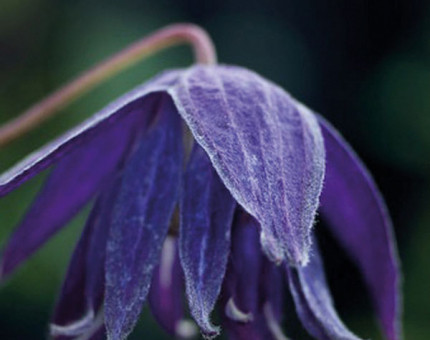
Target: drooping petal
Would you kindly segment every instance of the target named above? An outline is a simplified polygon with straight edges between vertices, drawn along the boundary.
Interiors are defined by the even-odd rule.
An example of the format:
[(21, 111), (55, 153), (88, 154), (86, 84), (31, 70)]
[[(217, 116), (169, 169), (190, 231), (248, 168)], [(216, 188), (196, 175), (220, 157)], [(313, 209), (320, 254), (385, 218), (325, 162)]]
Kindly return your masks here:
[(238, 67), (214, 66), (195, 66), (183, 74), (177, 84), (168, 90), (198, 143), (205, 149), (222, 180), (236, 200), (261, 223), (260, 236), (264, 251), (276, 262), (281, 262), (286, 256), (292, 265), (301, 265), (307, 262), (310, 243), (310, 230), (313, 223), (324, 174), (324, 146), (319, 126), (313, 114), (307, 111), (299, 110), (294, 100), (283, 90), (252, 72)]
[(223, 314), (223, 325), (226, 329), (231, 339), (236, 340), (252, 339), (259, 340), (271, 339), (269, 331), (265, 324), (260, 312), (260, 275), (262, 267), (262, 258), (259, 245), (259, 234), (256, 221), (251, 217), (245, 213), (238, 213), (235, 219), (232, 240), (232, 253), (223, 288), (223, 299), (221, 303)]
[(226, 277), (223, 287), (223, 296), (221, 304), (223, 308), (223, 325), (227, 330), (231, 339), (240, 340), (252, 339), (257, 340), (286, 340), (280, 326), (280, 317), (282, 301), (282, 277), (279, 277), (279, 269), (263, 257), (259, 243), (258, 224), (251, 216), (243, 212), (237, 212), (233, 229), (232, 242), (232, 252)]
[(260, 290), (260, 277), (263, 265), (263, 259), (259, 242), (259, 237), (258, 224), (255, 219), (246, 213), (238, 209), (235, 218), (232, 234), (232, 246), (229, 266), (224, 285), (226, 290), (229, 294), (228, 299), (232, 299), (237, 307), (252, 320), (253, 314), (258, 310)]
[(92, 211), (85, 227), (82, 235), (74, 251), (66, 274), (61, 293), (56, 305), (52, 324), (50, 326), (50, 333), (55, 340), (66, 339), (77, 336), (86, 330), (93, 321), (95, 315), (93, 310), (88, 310), (85, 294), (86, 278), (86, 259), (89, 246), (89, 237), (94, 224), (98, 217), (100, 205), (96, 204)]
[[(1, 273), (3, 277), (9, 274), (60, 229), (86, 204), (105, 182), (112, 178), (120, 162), (124, 160), (127, 150), (131, 145), (131, 141), (135, 132), (134, 126), (139, 122), (138, 118), (148, 109), (148, 105), (142, 105), (142, 107), (136, 110), (119, 124), (107, 127), (85, 144), (85, 148), (75, 150), (59, 161), (55, 167), (24, 218), (12, 235), (3, 253), (1, 267)], [(139, 123), (144, 126), (144, 122)]]
[(111, 185), (106, 188), (97, 200), (91, 212), (81, 237), (74, 251), (55, 310), (51, 326), (51, 333), (54, 338), (59, 340), (64, 338), (61, 336), (74, 337), (82, 334), (90, 329), (101, 306), (104, 293), (104, 271), (107, 235), (110, 227), (112, 206), (116, 196), (116, 180)]
[(316, 242), (314, 242), (309, 264), (304, 267), (295, 268), (285, 265), (291, 293), (296, 306), (297, 313), (303, 325), (308, 332), (318, 340), (359, 340), (359, 338), (349, 331), (340, 319), (335, 309), (327, 283), (324, 272), (323, 265)]
[(185, 277), (186, 291), (192, 316), (200, 327), (205, 335), (209, 337), (216, 335), (220, 330), (210, 322), (209, 316), (215, 304), (219, 294), (226, 269), (230, 248), (230, 231), (236, 203), (214, 170), (206, 153), (201, 147), (196, 144), (193, 148), (184, 178), (184, 186), (181, 199), (181, 214), (179, 244), (180, 258)]
[(371, 176), (356, 154), (347, 143), (331, 125), (321, 117), (319, 117), (327, 153), (327, 173), (325, 185), (321, 198), (321, 216), (326, 219), (331, 230), (358, 265), (367, 283), (386, 337), (391, 340), (397, 340), (401, 338), (401, 329), (400, 316), (401, 312), (400, 277), (399, 263), (392, 225), (384, 202)]
[(108, 240), (106, 263), (105, 319), (108, 338), (112, 340), (124, 339), (132, 330), (136, 322), (149, 289), (151, 281), (153, 269), (157, 265), (164, 240), (169, 228), (170, 219), (174, 209), (179, 191), (183, 156), (180, 118), (176, 111), (170, 98), (166, 95), (161, 95), (156, 120), (150, 130), (142, 138), (138, 148), (124, 169), (123, 178), (113, 212), (113, 220)]
[(155, 269), (148, 297), (148, 301), (152, 312), (155, 318), (168, 333), (173, 336), (178, 335), (179, 325), (184, 316), (183, 295), (184, 284), (183, 283), (183, 275), (179, 261), (178, 249), (176, 240), (172, 237), (168, 236), (164, 243), (159, 266)]
[[(133, 108), (140, 107), (140, 102), (146, 96), (152, 93), (163, 92), (172, 84), (176, 81), (180, 71), (168, 71), (128, 93), (109, 105), (107, 107), (76, 127), (70, 130), (57, 139), (31, 154), (8, 171), (0, 175), (0, 197), (5, 195), (50, 166), (66, 156), (70, 152), (76, 150), (83, 150), (87, 148), (87, 143), (92, 141), (94, 137), (104, 133), (105, 129), (109, 130), (109, 126), (121, 124), (129, 115), (133, 113)], [(127, 136), (128, 131), (124, 131), (124, 136)]]

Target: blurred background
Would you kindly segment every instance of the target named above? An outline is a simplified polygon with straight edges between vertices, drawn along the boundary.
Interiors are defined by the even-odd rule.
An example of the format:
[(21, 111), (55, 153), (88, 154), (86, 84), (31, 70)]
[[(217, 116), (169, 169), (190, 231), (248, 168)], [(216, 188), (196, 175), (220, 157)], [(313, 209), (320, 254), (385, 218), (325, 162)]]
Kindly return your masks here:
[[(430, 6), (426, 0), (332, 1), (328, 0), (278, 1), (254, 1), (250, 0), (210, 1), (193, 0), (167, 1), (124, 0), (120, 2), (81, 0), (0, 0), (0, 122), (5, 122), (59, 86), (112, 53), (154, 30), (173, 22), (188, 21), (202, 25), (211, 35), (217, 47), (220, 62), (248, 67), (279, 84), (300, 100), (329, 119), (343, 134), (370, 168), (386, 200), (394, 222), (404, 274), (404, 319), (406, 339), (428, 339), (430, 334)], [(84, 211), (65, 229), (57, 235), (10, 279), (0, 288), (0, 339), (43, 339), (47, 337), (47, 325), (69, 258), (86, 216)], [(0, 152), (0, 172), (4, 171), (29, 152), (81, 121), (120, 95), (164, 69), (189, 65), (192, 61), (189, 48), (177, 47), (157, 55), (109, 81), (44, 125)], [(367, 296), (359, 275), (334, 241), (320, 227), (323, 250), (330, 284), (340, 314), (353, 331), (365, 338), (380, 339)], [(43, 174), (0, 201), (0, 244), (4, 243), (43, 181)], [(130, 339), (169, 339), (166, 335), (158, 328), (146, 308), (142, 320)], [(308, 339), (291, 312), (287, 311), (284, 328), (293, 339)]]

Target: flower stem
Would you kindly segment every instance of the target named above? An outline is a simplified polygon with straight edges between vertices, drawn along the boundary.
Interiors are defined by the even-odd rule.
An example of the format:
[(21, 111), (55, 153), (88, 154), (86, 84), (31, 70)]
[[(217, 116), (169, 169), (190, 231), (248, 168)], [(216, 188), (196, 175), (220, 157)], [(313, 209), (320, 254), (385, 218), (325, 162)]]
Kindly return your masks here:
[(135, 64), (139, 61), (159, 51), (172, 46), (180, 44), (187, 44), (192, 47), (195, 57), (196, 62), (206, 64), (216, 64), (216, 54), (212, 41), (206, 32), (200, 27), (190, 24), (175, 24), (166, 27), (155, 32), (139, 41), (132, 44), (116, 54), (87, 71), (31, 107), (19, 116), (0, 127), (0, 147), (4, 146), (36, 127), (48, 118), (104, 81)]

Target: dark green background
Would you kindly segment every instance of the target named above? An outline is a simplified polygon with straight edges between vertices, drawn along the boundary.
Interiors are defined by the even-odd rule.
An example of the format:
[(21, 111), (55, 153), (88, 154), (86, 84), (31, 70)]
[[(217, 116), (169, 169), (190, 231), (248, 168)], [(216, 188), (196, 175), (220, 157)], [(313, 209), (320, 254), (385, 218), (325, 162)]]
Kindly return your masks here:
[[(210, 32), (217, 46), (220, 62), (245, 66), (278, 83), (307, 105), (326, 116), (348, 139), (370, 168), (386, 199), (395, 225), (404, 272), (405, 338), (414, 340), (427, 339), (430, 335), (430, 170), (430, 9), (425, 0), (335, 1), (324, 0), (306, 1), (252, 1), (248, 0), (216, 1), (137, 1), (0, 0), (0, 121), (4, 122), (82, 71), (126, 45), (156, 29), (173, 22), (188, 21), (200, 24)], [(0, 289), (0, 339), (45, 339), (49, 316), (71, 252), (85, 217), (83, 212), (70, 226), (55, 237), (10, 279)], [(189, 65), (192, 61), (189, 49), (181, 47), (164, 52), (141, 63), (132, 70), (112, 79), (35, 131), (0, 152), (0, 170), (4, 171), (27, 153), (79, 122), (117, 97), (165, 68)], [(325, 262), (336, 303), (347, 324), (361, 336), (379, 339), (366, 295), (358, 274), (329, 236), (323, 233), (322, 237)], [(0, 201), (0, 240), (3, 244), (42, 182), (41, 175)], [(145, 308), (144, 318), (130, 339), (162, 339), (167, 337), (157, 328)], [(295, 339), (305, 339), (289, 312), (284, 326)]]

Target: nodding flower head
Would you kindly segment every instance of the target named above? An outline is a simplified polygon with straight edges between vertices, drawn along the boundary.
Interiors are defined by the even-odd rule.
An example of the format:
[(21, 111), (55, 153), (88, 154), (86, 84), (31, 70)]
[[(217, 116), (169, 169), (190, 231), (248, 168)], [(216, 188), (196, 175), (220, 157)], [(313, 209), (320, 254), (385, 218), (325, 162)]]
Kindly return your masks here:
[(178, 337), (191, 337), (198, 327), (185, 317), (182, 296), (185, 290), (191, 316), (205, 337), (210, 338), (219, 334), (221, 328), (210, 320), (215, 308), (220, 314), (219, 322), (232, 339), (285, 339), (282, 328), (282, 294), (289, 288), (300, 320), (308, 332), (317, 339), (358, 339), (339, 318), (331, 299), (314, 233), (315, 216), (318, 210), (336, 238), (357, 264), (367, 284), (386, 339), (400, 339), (399, 270), (391, 225), (382, 199), (371, 177), (351, 148), (328, 122), (293, 98), (281, 88), (249, 70), (237, 66), (197, 65), (186, 69), (168, 71), (127, 94), (85, 122), (30, 156), (0, 177), (0, 194), (5, 195), (48, 167), (52, 168), (50, 175), (3, 251), (0, 270), (3, 278), (10, 274), (74, 216), (91, 198), (95, 201), (80, 239), (73, 254), (51, 323), (52, 336), (56, 339), (89, 338), (125, 339), (132, 330), (146, 301), (160, 324), (171, 334)]

